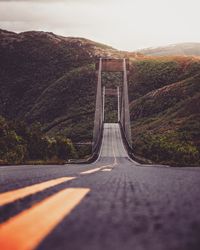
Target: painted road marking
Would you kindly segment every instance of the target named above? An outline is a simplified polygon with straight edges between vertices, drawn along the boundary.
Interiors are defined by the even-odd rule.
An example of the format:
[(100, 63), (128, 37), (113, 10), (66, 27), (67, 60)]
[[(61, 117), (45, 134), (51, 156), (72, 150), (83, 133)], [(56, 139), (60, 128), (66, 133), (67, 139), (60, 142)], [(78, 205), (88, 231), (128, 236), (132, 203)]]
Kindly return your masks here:
[(100, 171), (106, 172), (109, 171), (112, 171), (112, 169), (104, 169)]
[(98, 171), (101, 170), (102, 167), (98, 167), (100, 168), (96, 168), (86, 171), (82, 172), (79, 174), (85, 175), (86, 174), (90, 174)]
[(108, 165), (104, 165), (100, 167), (96, 168), (86, 171), (80, 173), (81, 175), (90, 174), (97, 172), (105, 168), (112, 167), (113, 165), (114, 164), (110, 164)]
[(0, 243), (1, 249), (6, 250), (31, 250), (37, 247), (42, 240), (54, 229), (56, 225), (60, 223), (65, 216), (69, 215), (72, 210), (77, 206), (90, 190), (86, 188), (68, 188), (57, 193), (19, 214), (1, 225), (0, 226)]
[(0, 194), (0, 206), (13, 202), (17, 200), (36, 193), (42, 191), (46, 189), (62, 183), (75, 179), (75, 177), (61, 177), (63, 178), (52, 179), (54, 180), (47, 181), (29, 186), (22, 188), (16, 190), (10, 191)]

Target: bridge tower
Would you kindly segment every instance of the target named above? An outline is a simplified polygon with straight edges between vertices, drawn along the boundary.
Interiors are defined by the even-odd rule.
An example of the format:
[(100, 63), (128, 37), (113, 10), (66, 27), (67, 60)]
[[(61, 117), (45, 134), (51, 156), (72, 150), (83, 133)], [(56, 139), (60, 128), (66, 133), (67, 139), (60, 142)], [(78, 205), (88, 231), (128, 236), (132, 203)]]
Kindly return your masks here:
[(97, 83), (96, 104), (94, 124), (93, 137), (93, 152), (95, 152), (101, 143), (102, 135), (103, 133), (104, 113), (105, 96), (106, 92), (105, 87), (102, 87), (102, 72), (122, 72), (123, 76), (123, 80), (122, 85), (117, 87), (118, 105), (118, 121), (125, 139), (129, 146), (132, 148), (131, 130), (130, 119), (129, 103), (128, 92), (128, 76), (127, 78), (129, 67), (129, 59), (122, 59), (100, 58), (96, 64), (96, 68), (98, 77)]

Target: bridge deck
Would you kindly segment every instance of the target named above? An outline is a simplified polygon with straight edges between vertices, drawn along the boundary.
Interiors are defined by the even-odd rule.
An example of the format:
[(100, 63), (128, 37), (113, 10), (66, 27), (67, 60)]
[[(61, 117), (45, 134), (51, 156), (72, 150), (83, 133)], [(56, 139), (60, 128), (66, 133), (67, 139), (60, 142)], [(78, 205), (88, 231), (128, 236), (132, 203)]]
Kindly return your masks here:
[(93, 164), (97, 165), (108, 164), (115, 165), (119, 163), (127, 164), (139, 165), (139, 163), (135, 162), (129, 158), (128, 154), (123, 143), (119, 124), (117, 123), (104, 123), (104, 127), (103, 138), (100, 153), (98, 160)]
[(121, 135), (120, 128), (118, 123), (105, 123), (104, 126), (104, 131), (102, 144), (100, 156), (101, 158), (104, 157), (115, 157), (113, 158), (120, 157), (128, 157), (128, 155), (124, 147)]

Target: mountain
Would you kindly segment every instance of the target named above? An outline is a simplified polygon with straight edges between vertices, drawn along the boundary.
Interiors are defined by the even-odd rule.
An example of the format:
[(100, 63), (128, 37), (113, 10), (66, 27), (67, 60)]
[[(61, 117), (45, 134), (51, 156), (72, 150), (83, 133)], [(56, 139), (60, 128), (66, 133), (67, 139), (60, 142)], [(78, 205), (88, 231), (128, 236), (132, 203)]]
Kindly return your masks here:
[[(60, 135), (71, 139), (75, 143), (90, 143), (92, 139), (96, 89), (97, 83), (95, 64), (97, 58), (102, 57), (123, 58), (130, 57), (129, 88), (129, 93), (133, 139), (133, 146), (136, 154), (148, 158), (154, 162), (175, 165), (200, 165), (199, 155), (200, 149), (200, 137), (199, 132), (200, 122), (198, 105), (200, 92), (199, 83), (200, 61), (198, 57), (175, 56), (161, 57), (145, 56), (139, 53), (134, 53), (119, 51), (111, 47), (82, 38), (64, 37), (45, 32), (30, 32), (16, 33), (0, 30), (0, 115), (9, 120), (20, 120), (30, 124), (40, 121), (44, 133), (50, 136)], [(106, 121), (116, 121), (116, 99), (106, 99)], [(102, 81), (108, 86), (114, 86), (120, 83), (122, 78), (121, 74), (113, 73), (105, 73)]]
[(200, 154), (200, 111), (200, 60), (190, 57), (163, 57), (161, 58), (152, 58), (134, 62), (131, 67), (129, 92), (130, 98), (130, 109), (132, 125), (132, 134), (134, 150), (136, 154), (149, 158), (155, 162), (172, 165), (178, 165), (185, 166), (199, 164)]
[(153, 48), (151, 48), (144, 49), (137, 51), (145, 55), (152, 56), (200, 56), (200, 43), (182, 43), (178, 44), (173, 44), (168, 46)]
[[(42, 123), (47, 132), (51, 130), (54, 132), (59, 131), (69, 130), (72, 135), (73, 125), (76, 120), (80, 121), (80, 131), (81, 129), (81, 121), (85, 119), (85, 115), (93, 115), (94, 111), (94, 105), (96, 81), (96, 77), (94, 67), (95, 60), (100, 56), (109, 57), (119, 57), (119, 52), (111, 47), (81, 38), (63, 37), (52, 34), (54, 33), (36, 32), (26, 32), (18, 34), (1, 30), (0, 33), (0, 85), (1, 89), (0, 98), (0, 114), (10, 119), (25, 119), (28, 123), (38, 121)], [(87, 125), (91, 128), (93, 123)]]

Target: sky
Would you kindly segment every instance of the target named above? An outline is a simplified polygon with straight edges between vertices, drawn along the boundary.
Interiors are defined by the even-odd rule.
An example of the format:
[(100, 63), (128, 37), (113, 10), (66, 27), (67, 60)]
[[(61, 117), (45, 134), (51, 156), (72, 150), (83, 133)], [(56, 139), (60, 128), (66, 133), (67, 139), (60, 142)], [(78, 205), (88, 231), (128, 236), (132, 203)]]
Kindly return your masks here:
[(112, 46), (116, 49), (133, 51), (144, 48), (162, 46), (169, 44), (188, 42), (200, 42), (200, 13), (200, 0), (14, 0), (0, 0), (0, 28), (12, 31), (19, 32), (31, 30), (39, 30), (53, 32), (59, 35), (79, 37), (83, 37)]

